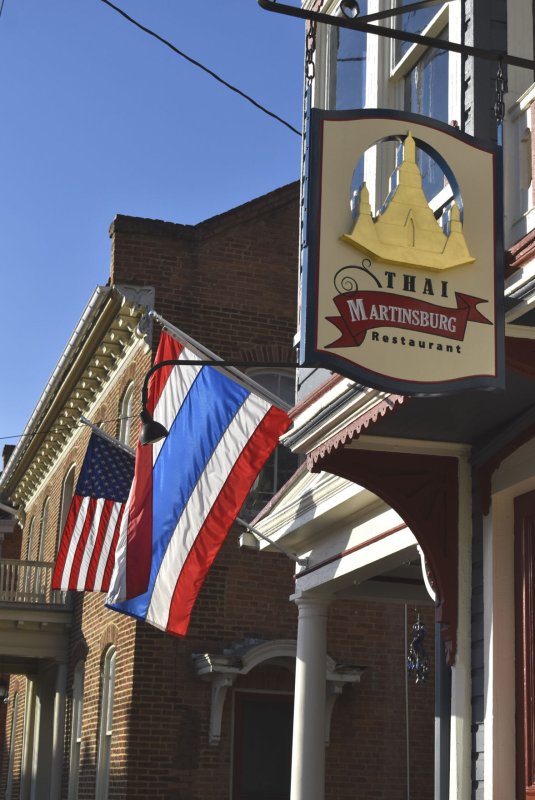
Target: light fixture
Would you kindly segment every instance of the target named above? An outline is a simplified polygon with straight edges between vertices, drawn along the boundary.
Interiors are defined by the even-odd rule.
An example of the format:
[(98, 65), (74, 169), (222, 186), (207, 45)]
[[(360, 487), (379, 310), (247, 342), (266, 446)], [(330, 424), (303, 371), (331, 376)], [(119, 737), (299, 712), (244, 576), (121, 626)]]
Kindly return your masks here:
[(142, 425), (140, 435), (140, 444), (142, 445), (153, 444), (167, 437), (168, 431), (162, 424), (154, 420), (152, 416), (148, 410), (145, 407), (141, 413)]
[(8, 700), (8, 694), (9, 686), (8, 682), (4, 679), (0, 679), (0, 703), (4, 702), (5, 704)]
[[(216, 358), (202, 359), (198, 358), (192, 359), (181, 358), (164, 360), (156, 363), (147, 371), (143, 382), (141, 395), (142, 405), (141, 417), (142, 423), (139, 441), (141, 445), (153, 444), (168, 436), (168, 430), (160, 423), (154, 420), (147, 407), (148, 401), (148, 390), (150, 379), (155, 372), (164, 367), (177, 367), (194, 366), (200, 368), (204, 366), (220, 367), (253, 367), (290, 368), (297, 369), (299, 365), (285, 362), (252, 362), (248, 360), (242, 361), (228, 361)], [(305, 366), (312, 366), (311, 363)]]
[(360, 15), (360, 11), (359, 6), (357, 0), (343, 0), (340, 4), (340, 9), (345, 17), (348, 19), (354, 19)]

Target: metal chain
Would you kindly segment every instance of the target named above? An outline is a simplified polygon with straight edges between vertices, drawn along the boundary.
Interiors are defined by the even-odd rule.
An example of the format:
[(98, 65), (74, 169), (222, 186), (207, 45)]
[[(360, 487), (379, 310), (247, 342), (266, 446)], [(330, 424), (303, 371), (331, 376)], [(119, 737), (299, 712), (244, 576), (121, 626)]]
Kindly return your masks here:
[(306, 80), (310, 84), (313, 80), (315, 76), (315, 62), (314, 58), (316, 46), (316, 42), (317, 22), (312, 20), (308, 24), (306, 36), (305, 76)]
[(501, 125), (503, 122), (505, 114), (505, 108), (504, 95), (507, 90), (506, 83), (503, 72), (501, 59), (500, 59), (495, 83), (496, 85), (496, 100), (494, 106), (494, 113), (497, 125)]

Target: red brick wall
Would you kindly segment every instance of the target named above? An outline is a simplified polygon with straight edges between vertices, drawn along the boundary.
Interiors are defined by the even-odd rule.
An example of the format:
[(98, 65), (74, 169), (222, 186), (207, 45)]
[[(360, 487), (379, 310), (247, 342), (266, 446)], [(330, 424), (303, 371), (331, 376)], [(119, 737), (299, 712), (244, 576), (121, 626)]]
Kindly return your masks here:
[(245, 358), (250, 351), (263, 347), (281, 349), (289, 355), (295, 330), (298, 245), (298, 184), (290, 185), (196, 226), (189, 226), (118, 216), (111, 227), (113, 257), (111, 276), (114, 283), (152, 285), (156, 290), (155, 306), (160, 314), (221, 356), (238, 359)]
[(22, 529), (18, 524), (14, 524), (12, 531), (6, 534), (1, 547), (1, 557), (7, 559), (17, 559), (21, 557)]

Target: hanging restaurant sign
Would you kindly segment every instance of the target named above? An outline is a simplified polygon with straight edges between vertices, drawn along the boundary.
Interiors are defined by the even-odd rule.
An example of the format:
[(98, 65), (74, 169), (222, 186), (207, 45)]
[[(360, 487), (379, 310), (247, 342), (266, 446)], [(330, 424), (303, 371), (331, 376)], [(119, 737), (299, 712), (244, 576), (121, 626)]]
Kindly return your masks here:
[(498, 149), (485, 145), (447, 125), (416, 115), (385, 111), (327, 112), (313, 109), (310, 120), (304, 244), (301, 363), (315, 363), (376, 388), (404, 393), (437, 393), (472, 388), (503, 387), (503, 323), (501, 173)]

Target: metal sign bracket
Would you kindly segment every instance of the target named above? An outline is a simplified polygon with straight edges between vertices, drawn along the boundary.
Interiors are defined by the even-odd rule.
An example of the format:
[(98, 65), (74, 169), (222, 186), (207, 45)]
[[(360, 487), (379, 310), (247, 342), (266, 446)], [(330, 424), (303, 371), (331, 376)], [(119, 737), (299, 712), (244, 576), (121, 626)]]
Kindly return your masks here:
[(436, 4), (440, 0), (425, 0), (385, 11), (360, 17), (358, 13), (358, 4), (355, 3), (357, 13), (354, 17), (344, 16), (335, 16), (302, 8), (273, 0), (257, 0), (258, 4), (265, 10), (299, 18), (307, 21), (351, 29), (377, 35), (396, 40), (413, 43), (448, 51), (459, 53), (464, 56), (480, 58), (492, 61), (498, 61), (505, 65), (515, 66), (535, 71), (535, 61), (512, 55), (502, 51), (476, 47), (401, 30), (395, 28), (379, 26), (371, 23), (389, 17), (397, 16), (411, 10), (415, 10)]

